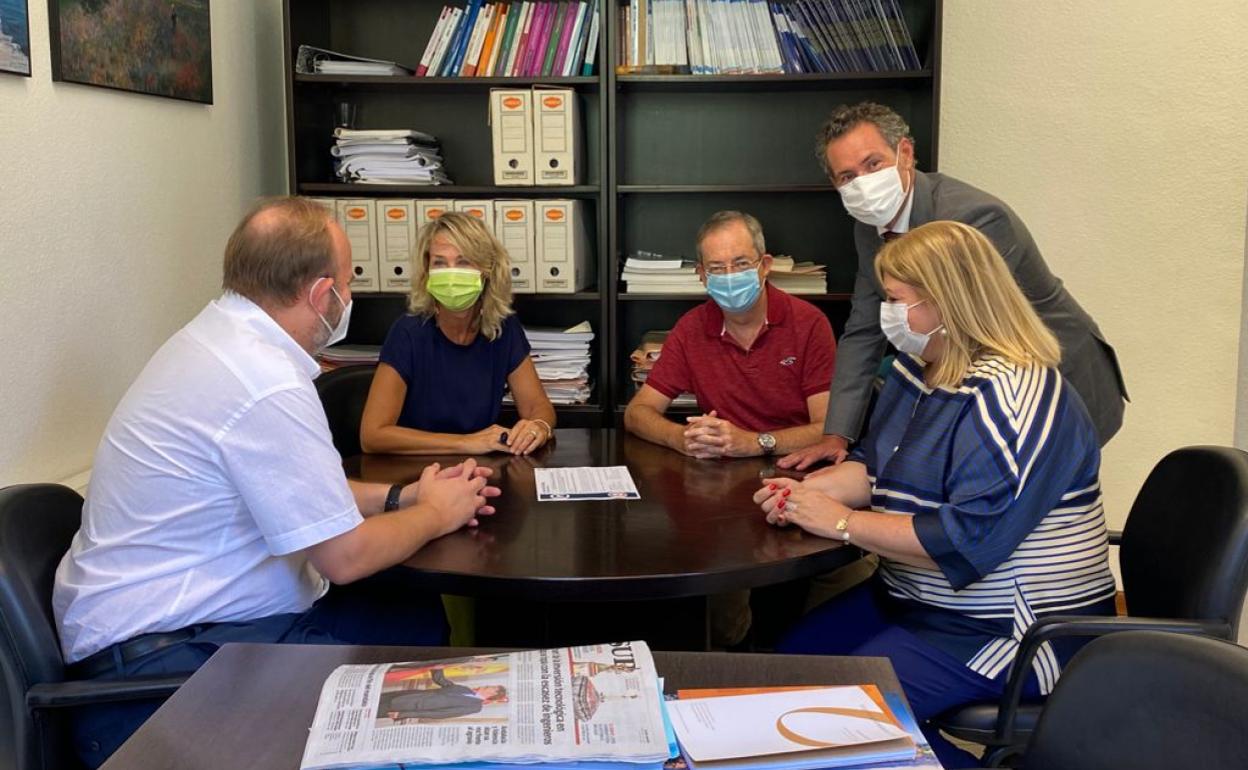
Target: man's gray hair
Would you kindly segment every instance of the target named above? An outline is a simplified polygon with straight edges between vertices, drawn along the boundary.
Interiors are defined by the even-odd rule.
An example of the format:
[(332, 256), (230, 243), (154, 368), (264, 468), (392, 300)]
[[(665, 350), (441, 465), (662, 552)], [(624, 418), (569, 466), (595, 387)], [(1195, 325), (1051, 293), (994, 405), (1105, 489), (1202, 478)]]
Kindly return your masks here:
[(762, 226), (757, 218), (747, 213), (733, 210), (724, 210), (712, 214), (703, 224), (697, 233), (696, 244), (699, 260), (702, 260), (701, 244), (709, 234), (730, 224), (739, 222), (745, 226), (751, 237), (752, 244), (759, 257), (767, 253)]
[(901, 139), (909, 139), (913, 142), (909, 126), (899, 114), (887, 106), (868, 101), (864, 101), (853, 105), (841, 105), (835, 108), (819, 130), (816, 137), (815, 152), (817, 158), (830, 177), (832, 171), (827, 166), (826, 151), (829, 144), (863, 123), (869, 123), (876, 126), (887, 143), (895, 152)]

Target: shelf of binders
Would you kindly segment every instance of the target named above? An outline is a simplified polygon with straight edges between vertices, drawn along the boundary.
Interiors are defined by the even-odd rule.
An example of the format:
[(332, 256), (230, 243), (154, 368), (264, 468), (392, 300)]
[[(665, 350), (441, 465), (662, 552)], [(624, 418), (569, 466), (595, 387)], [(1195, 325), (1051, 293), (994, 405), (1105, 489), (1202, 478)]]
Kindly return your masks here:
[(616, 75), (615, 80), (618, 90), (643, 91), (688, 91), (693, 92), (714, 91), (797, 90), (826, 90), (829, 86), (845, 90), (903, 87), (932, 80), (934, 76), (931, 70), (914, 71), (853, 72), (835, 73), (786, 74), (680, 75)]
[(398, 90), (441, 91), (462, 93), (487, 91), (493, 88), (509, 88), (539, 86), (568, 87), (587, 90), (598, 90), (600, 81), (598, 76), (554, 77), (446, 77), (400, 76), (347, 76), (296, 74), (294, 78), (295, 85), (318, 86), (333, 86), (361, 90)]
[(509, 186), (423, 185), (337, 183), (325, 182), (303, 182), (298, 184), (299, 193), (305, 195), (332, 195), (338, 197), (421, 197), (444, 198), (487, 197), (499, 199), (556, 198), (592, 199), (597, 197), (602, 189), (596, 185), (523, 187)]

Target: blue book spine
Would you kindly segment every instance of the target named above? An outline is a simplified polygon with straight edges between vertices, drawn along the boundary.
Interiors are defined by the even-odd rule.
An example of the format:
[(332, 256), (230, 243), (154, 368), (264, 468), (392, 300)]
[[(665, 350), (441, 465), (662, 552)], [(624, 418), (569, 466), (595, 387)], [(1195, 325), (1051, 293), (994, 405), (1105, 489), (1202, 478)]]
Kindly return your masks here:
[(451, 70), (451, 65), (460, 40), (464, 33), (467, 9), (461, 14), (459, 22), (448, 43), (447, 49), (444, 55), (438, 72), (433, 74), (442, 77), (446, 77)]
[(460, 37), (448, 76), (458, 76), (461, 69), (466, 52), (470, 44), (477, 17), (485, 0), (471, 0), (465, 15), (466, 20), (463, 33)]

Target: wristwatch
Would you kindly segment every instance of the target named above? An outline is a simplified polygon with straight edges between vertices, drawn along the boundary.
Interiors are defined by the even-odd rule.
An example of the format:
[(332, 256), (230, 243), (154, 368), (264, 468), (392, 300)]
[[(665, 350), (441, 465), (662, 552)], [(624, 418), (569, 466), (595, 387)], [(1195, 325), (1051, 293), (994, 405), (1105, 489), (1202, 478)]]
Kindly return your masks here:
[(776, 440), (773, 434), (763, 432), (758, 435), (757, 441), (764, 455), (769, 455), (773, 454), (776, 448)]
[(848, 526), (852, 512), (839, 519), (835, 525), (835, 530), (838, 534), (841, 541), (847, 543), (850, 541), (850, 534), (848, 531)]
[(383, 510), (385, 512), (389, 512), (397, 510), (401, 507), (401, 496), (404, 486), (401, 484), (395, 484), (390, 487), (387, 494)]

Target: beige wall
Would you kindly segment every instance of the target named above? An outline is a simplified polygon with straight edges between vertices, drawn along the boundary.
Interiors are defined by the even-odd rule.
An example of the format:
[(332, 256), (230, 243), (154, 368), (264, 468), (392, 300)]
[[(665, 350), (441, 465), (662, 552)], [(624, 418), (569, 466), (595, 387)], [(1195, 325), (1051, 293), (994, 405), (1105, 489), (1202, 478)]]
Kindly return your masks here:
[(940, 169), (996, 194), (1015, 208), (1032, 231), (1047, 260), (1117, 348), (1132, 398), (1123, 430), (1105, 449), (1102, 476), (1110, 525), (1121, 525), (1139, 485), (1155, 461), (1169, 449), (1196, 443), (1231, 444), (1234, 435), (1243, 302), (1245, 215), (1248, 205), (1248, 5), (1241, 0), (1209, 0), (1196, 4), (1166, 0), (946, 0), (940, 159)]
[(30, 79), (0, 75), (0, 147), (4, 148), (0, 187), (0, 453), (0, 484), (64, 479), (87, 469), (110, 412), (153, 351), (219, 290), (221, 247), (241, 212), (254, 196), (285, 191), (280, 0), (211, 3), (215, 105), (209, 106), (50, 81), (46, 2), (29, 2), (34, 73)]

